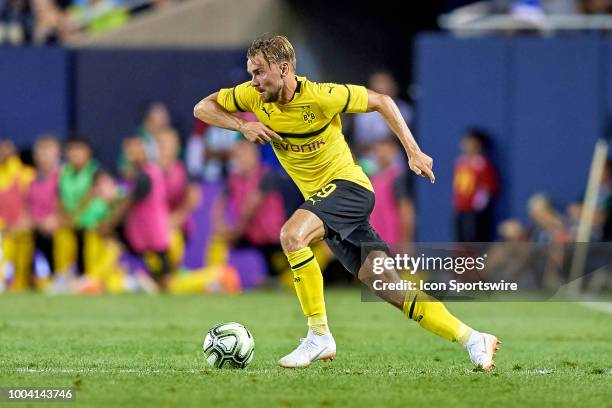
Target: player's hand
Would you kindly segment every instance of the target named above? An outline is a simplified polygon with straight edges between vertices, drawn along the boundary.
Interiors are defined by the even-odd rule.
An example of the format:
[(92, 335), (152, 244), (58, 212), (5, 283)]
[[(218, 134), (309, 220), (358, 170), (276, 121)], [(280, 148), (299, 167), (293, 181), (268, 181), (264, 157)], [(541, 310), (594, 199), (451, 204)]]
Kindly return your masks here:
[(243, 124), (239, 130), (245, 137), (249, 141), (253, 143), (262, 144), (266, 144), (272, 141), (273, 139), (281, 141), (284, 140), (278, 134), (263, 124), (259, 122), (248, 121)]
[(435, 176), (432, 170), (433, 166), (433, 159), (425, 153), (419, 151), (408, 155), (408, 160), (410, 169), (416, 174), (423, 177), (427, 177), (433, 184), (435, 181)]

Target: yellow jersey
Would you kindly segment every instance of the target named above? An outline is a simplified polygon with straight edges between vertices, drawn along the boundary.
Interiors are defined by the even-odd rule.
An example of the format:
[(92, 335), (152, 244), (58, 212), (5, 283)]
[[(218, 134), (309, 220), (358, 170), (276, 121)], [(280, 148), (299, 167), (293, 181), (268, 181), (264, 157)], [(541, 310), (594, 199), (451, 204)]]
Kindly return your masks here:
[(343, 135), (340, 114), (344, 112), (351, 113), (363, 113), (367, 111), (368, 96), (366, 88), (362, 86), (312, 82), (303, 77), (297, 77), (298, 84), (293, 98), (288, 104), (264, 103), (259, 94), (248, 81), (232, 88), (221, 89), (216, 101), (229, 112), (249, 111), (255, 114), (259, 121), (280, 135), (284, 141), (273, 140), (272, 146), (280, 162), (300, 190), (303, 196), (307, 199), (334, 179), (345, 179), (373, 191), (372, 185), (360, 166), (356, 164)]

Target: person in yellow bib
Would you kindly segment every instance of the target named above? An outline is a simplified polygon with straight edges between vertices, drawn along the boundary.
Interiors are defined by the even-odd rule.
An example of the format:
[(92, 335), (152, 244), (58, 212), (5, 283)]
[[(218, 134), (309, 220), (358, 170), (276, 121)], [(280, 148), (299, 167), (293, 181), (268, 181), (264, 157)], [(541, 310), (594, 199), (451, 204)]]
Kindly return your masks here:
[[(201, 100), (194, 108), (194, 116), (213, 126), (239, 131), (251, 142), (260, 144), (271, 143), (280, 162), (301, 191), (305, 202), (282, 227), (280, 235), (281, 244), (294, 274), (294, 283), (301, 307), (308, 320), (308, 333), (296, 349), (279, 360), (279, 366), (288, 368), (309, 366), (316, 360), (330, 361), (336, 357), (336, 343), (329, 329), (324, 297), (322, 273), (310, 246), (323, 239), (346, 269), (371, 288), (374, 278), (396, 283), (399, 279), (395, 270), (387, 268), (381, 276), (373, 273), (373, 260), (378, 257), (388, 257), (388, 247), (368, 222), (374, 203), (373, 187), (360, 166), (355, 163), (342, 132), (340, 113), (361, 113), (377, 111), (399, 139), (406, 152), (410, 169), (434, 182), (433, 159), (421, 151), (392, 98), (356, 85), (312, 82), (305, 77), (296, 75), (295, 51), (286, 36), (266, 35), (255, 40), (247, 52), (247, 70), (253, 79), (232, 88), (222, 89)], [(426, 329), (448, 340), (458, 342), (466, 348), (471, 359), (480, 369), (489, 370), (494, 366), (493, 357), (500, 343), (495, 336), (473, 330), (449, 313), (443, 304), (420, 291), (388, 291), (376, 293)], [(244, 120), (233, 113), (248, 110), (256, 115), (258, 122)], [(362, 260), (363, 248), (369, 249)]]

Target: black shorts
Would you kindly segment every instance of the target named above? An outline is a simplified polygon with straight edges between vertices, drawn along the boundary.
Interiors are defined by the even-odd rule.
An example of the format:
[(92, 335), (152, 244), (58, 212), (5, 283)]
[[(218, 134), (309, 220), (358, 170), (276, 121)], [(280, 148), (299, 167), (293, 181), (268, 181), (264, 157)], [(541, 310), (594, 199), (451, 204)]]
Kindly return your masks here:
[(380, 250), (388, 252), (388, 247), (369, 223), (369, 218), (374, 206), (375, 200), (373, 192), (355, 183), (345, 180), (333, 180), (320, 190), (305, 201), (300, 207), (313, 213), (321, 219), (325, 228), (325, 234), (324, 239), (334, 254), (347, 270), (356, 276), (362, 264), (362, 252), (374, 250)]

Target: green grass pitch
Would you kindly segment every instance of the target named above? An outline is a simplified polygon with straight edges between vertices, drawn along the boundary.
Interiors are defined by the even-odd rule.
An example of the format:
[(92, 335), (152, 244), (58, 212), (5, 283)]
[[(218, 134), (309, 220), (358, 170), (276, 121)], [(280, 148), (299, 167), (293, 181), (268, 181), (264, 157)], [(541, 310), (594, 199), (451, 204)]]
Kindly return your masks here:
[[(332, 363), (316, 363), (309, 369), (284, 370), (276, 366), (277, 359), (294, 348), (307, 329), (294, 294), (282, 292), (259, 292), (233, 296), (156, 296), (134, 295), (88, 297), (72, 296), (50, 297), (32, 294), (0, 296), (0, 387), (76, 387), (76, 403), (53, 404), (53, 406), (190, 406), (307, 407), (326, 406), (348, 407), (461, 406), (581, 406), (612, 407), (612, 314), (571, 303), (451, 303), (449, 309), (468, 324), (499, 336), (503, 343), (496, 359), (498, 367), (491, 373), (473, 371), (465, 351), (456, 344), (449, 343), (427, 332), (384, 303), (361, 303), (358, 290), (334, 289), (326, 292), (330, 324), (338, 345), (338, 358)], [(255, 358), (247, 370), (216, 370), (205, 368), (200, 345), (209, 326), (223, 321), (238, 321), (251, 329), (256, 341)]]

